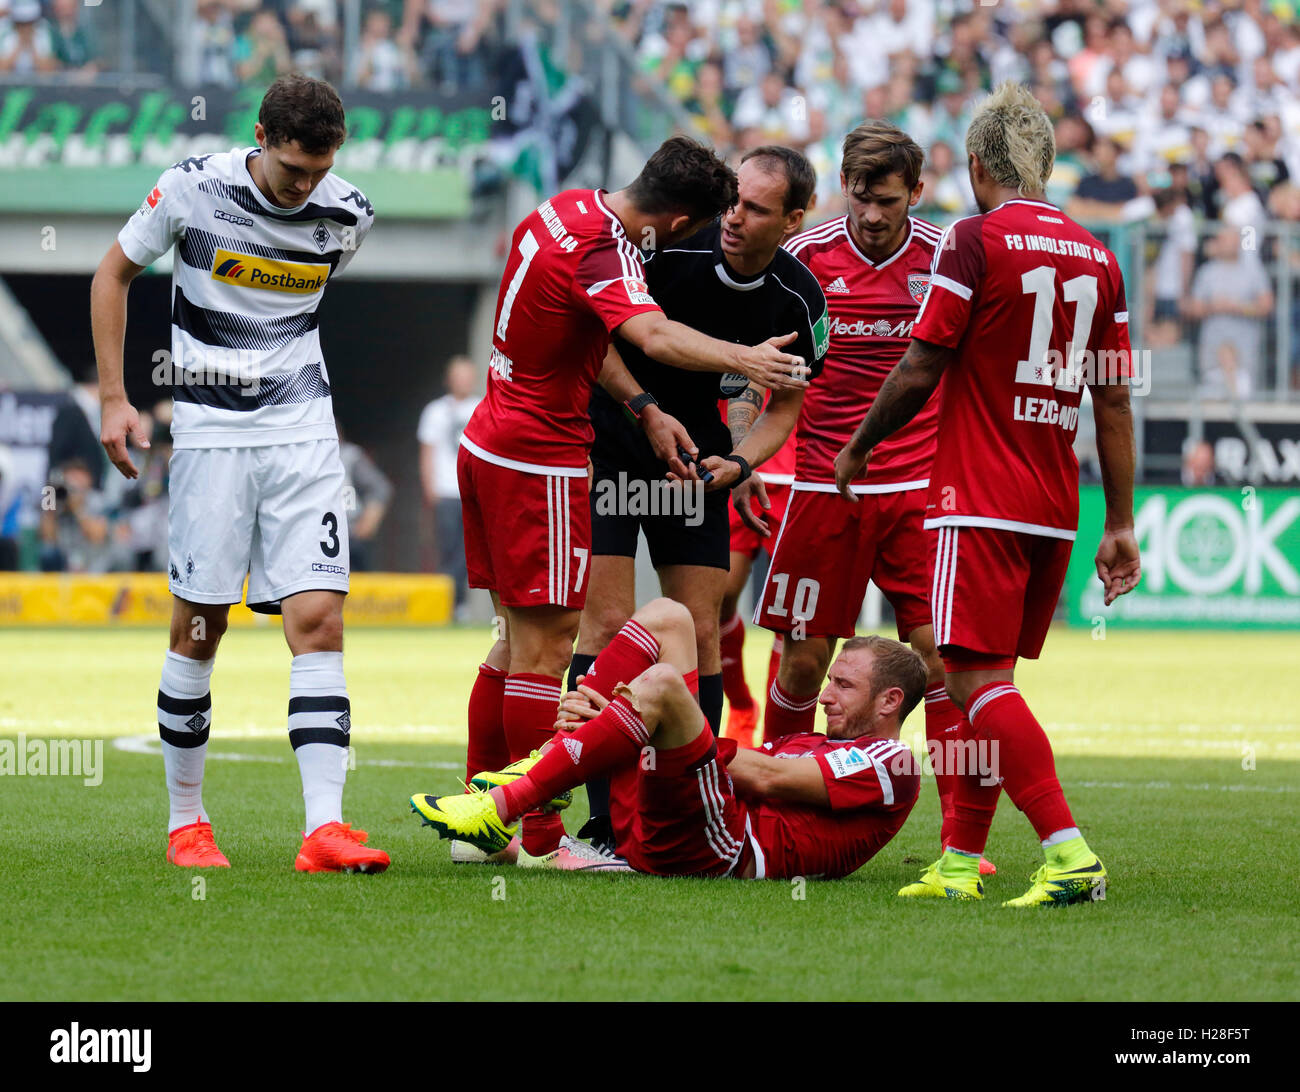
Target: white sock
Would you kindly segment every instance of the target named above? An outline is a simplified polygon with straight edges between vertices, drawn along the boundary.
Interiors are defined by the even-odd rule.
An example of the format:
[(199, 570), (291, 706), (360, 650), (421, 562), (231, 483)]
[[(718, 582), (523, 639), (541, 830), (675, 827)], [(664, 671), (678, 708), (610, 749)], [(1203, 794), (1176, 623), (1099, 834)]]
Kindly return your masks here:
[(306, 813), (305, 833), (309, 835), (324, 824), (342, 821), (342, 797), (346, 776), (347, 750), (350, 744), (350, 709), (343, 669), (343, 652), (319, 652), (295, 656), (291, 664), (288, 726), (290, 739), (299, 763)]
[(197, 660), (169, 651), (166, 655), (161, 677), (157, 712), (170, 809), (168, 832), (208, 819), (202, 800), (202, 785), (211, 718), (209, 683), (215, 659)]
[(1052, 834), (1041, 842), (1042, 848), (1046, 850), (1069, 840), (1081, 837), (1081, 832), (1079, 828), (1075, 827), (1062, 829)]

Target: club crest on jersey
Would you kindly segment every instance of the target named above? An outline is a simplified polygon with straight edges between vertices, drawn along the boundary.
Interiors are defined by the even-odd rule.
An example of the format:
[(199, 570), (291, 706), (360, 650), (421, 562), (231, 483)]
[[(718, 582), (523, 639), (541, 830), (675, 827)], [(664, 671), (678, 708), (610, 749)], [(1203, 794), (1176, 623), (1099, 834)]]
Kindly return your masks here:
[(322, 220), (318, 224), (312, 236), (313, 239), (323, 254), (330, 240), (330, 232)]
[(213, 280), (239, 287), (296, 294), (310, 294), (322, 290), (328, 278), (331, 267), (327, 264), (290, 262), (217, 249), (213, 259), (211, 275)]
[(917, 273), (908, 275), (908, 292), (918, 304), (923, 302), (931, 280), (931, 273)]

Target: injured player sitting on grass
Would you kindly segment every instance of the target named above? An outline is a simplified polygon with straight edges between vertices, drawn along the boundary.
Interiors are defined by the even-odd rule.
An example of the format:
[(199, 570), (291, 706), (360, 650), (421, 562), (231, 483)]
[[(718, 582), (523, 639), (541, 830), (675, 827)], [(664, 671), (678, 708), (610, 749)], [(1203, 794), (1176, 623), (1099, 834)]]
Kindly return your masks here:
[(901, 829), (918, 796), (920, 767), (899, 737), (901, 724), (925, 692), (926, 671), (922, 658), (902, 644), (879, 636), (847, 640), (818, 699), (826, 714), (826, 732), (790, 735), (753, 750), (738, 750), (734, 740), (716, 740), (696, 702), (696, 640), (689, 610), (672, 600), (658, 599), (637, 611), (598, 657), (578, 687), (561, 701), (556, 736), (541, 750), (502, 769), (473, 776), (467, 794), (411, 797), (412, 808), (442, 836), (464, 840), (491, 854), (508, 847), (520, 816), (540, 806), (566, 807), (571, 789), (594, 777), (609, 776), (617, 858), (568, 837), (546, 865), (572, 871), (635, 871), (660, 875), (835, 878), (850, 874), (872, 857)]

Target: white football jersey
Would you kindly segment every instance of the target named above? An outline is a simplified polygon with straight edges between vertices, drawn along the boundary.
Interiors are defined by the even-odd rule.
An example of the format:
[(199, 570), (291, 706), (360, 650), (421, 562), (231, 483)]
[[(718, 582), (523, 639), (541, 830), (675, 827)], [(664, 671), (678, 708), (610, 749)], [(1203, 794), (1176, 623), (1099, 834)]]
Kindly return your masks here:
[(172, 359), (169, 375), (154, 361), (160, 381), (171, 383), (174, 402), (172, 431), (176, 448), (261, 446), (335, 437), (329, 381), (319, 342), (318, 312), (328, 280), (343, 270), (373, 224), (373, 209), (363, 193), (330, 172), (301, 207), (284, 210), (268, 202), (253, 180), (246, 161), (261, 149), (245, 148), (187, 159), (168, 169), (117, 238), (128, 260), (147, 267), (176, 245), (172, 284)]

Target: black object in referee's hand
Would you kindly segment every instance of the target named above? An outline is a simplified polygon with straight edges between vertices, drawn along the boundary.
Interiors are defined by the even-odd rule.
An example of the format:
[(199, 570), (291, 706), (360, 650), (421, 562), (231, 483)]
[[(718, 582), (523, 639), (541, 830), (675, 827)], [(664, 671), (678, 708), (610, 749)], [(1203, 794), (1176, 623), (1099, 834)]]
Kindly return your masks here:
[[(696, 459), (683, 448), (679, 444), (678, 449), (678, 454), (683, 464), (688, 465), (696, 463)], [(701, 480), (707, 484), (713, 482), (713, 475), (711, 471), (705, 470), (699, 471)]]

